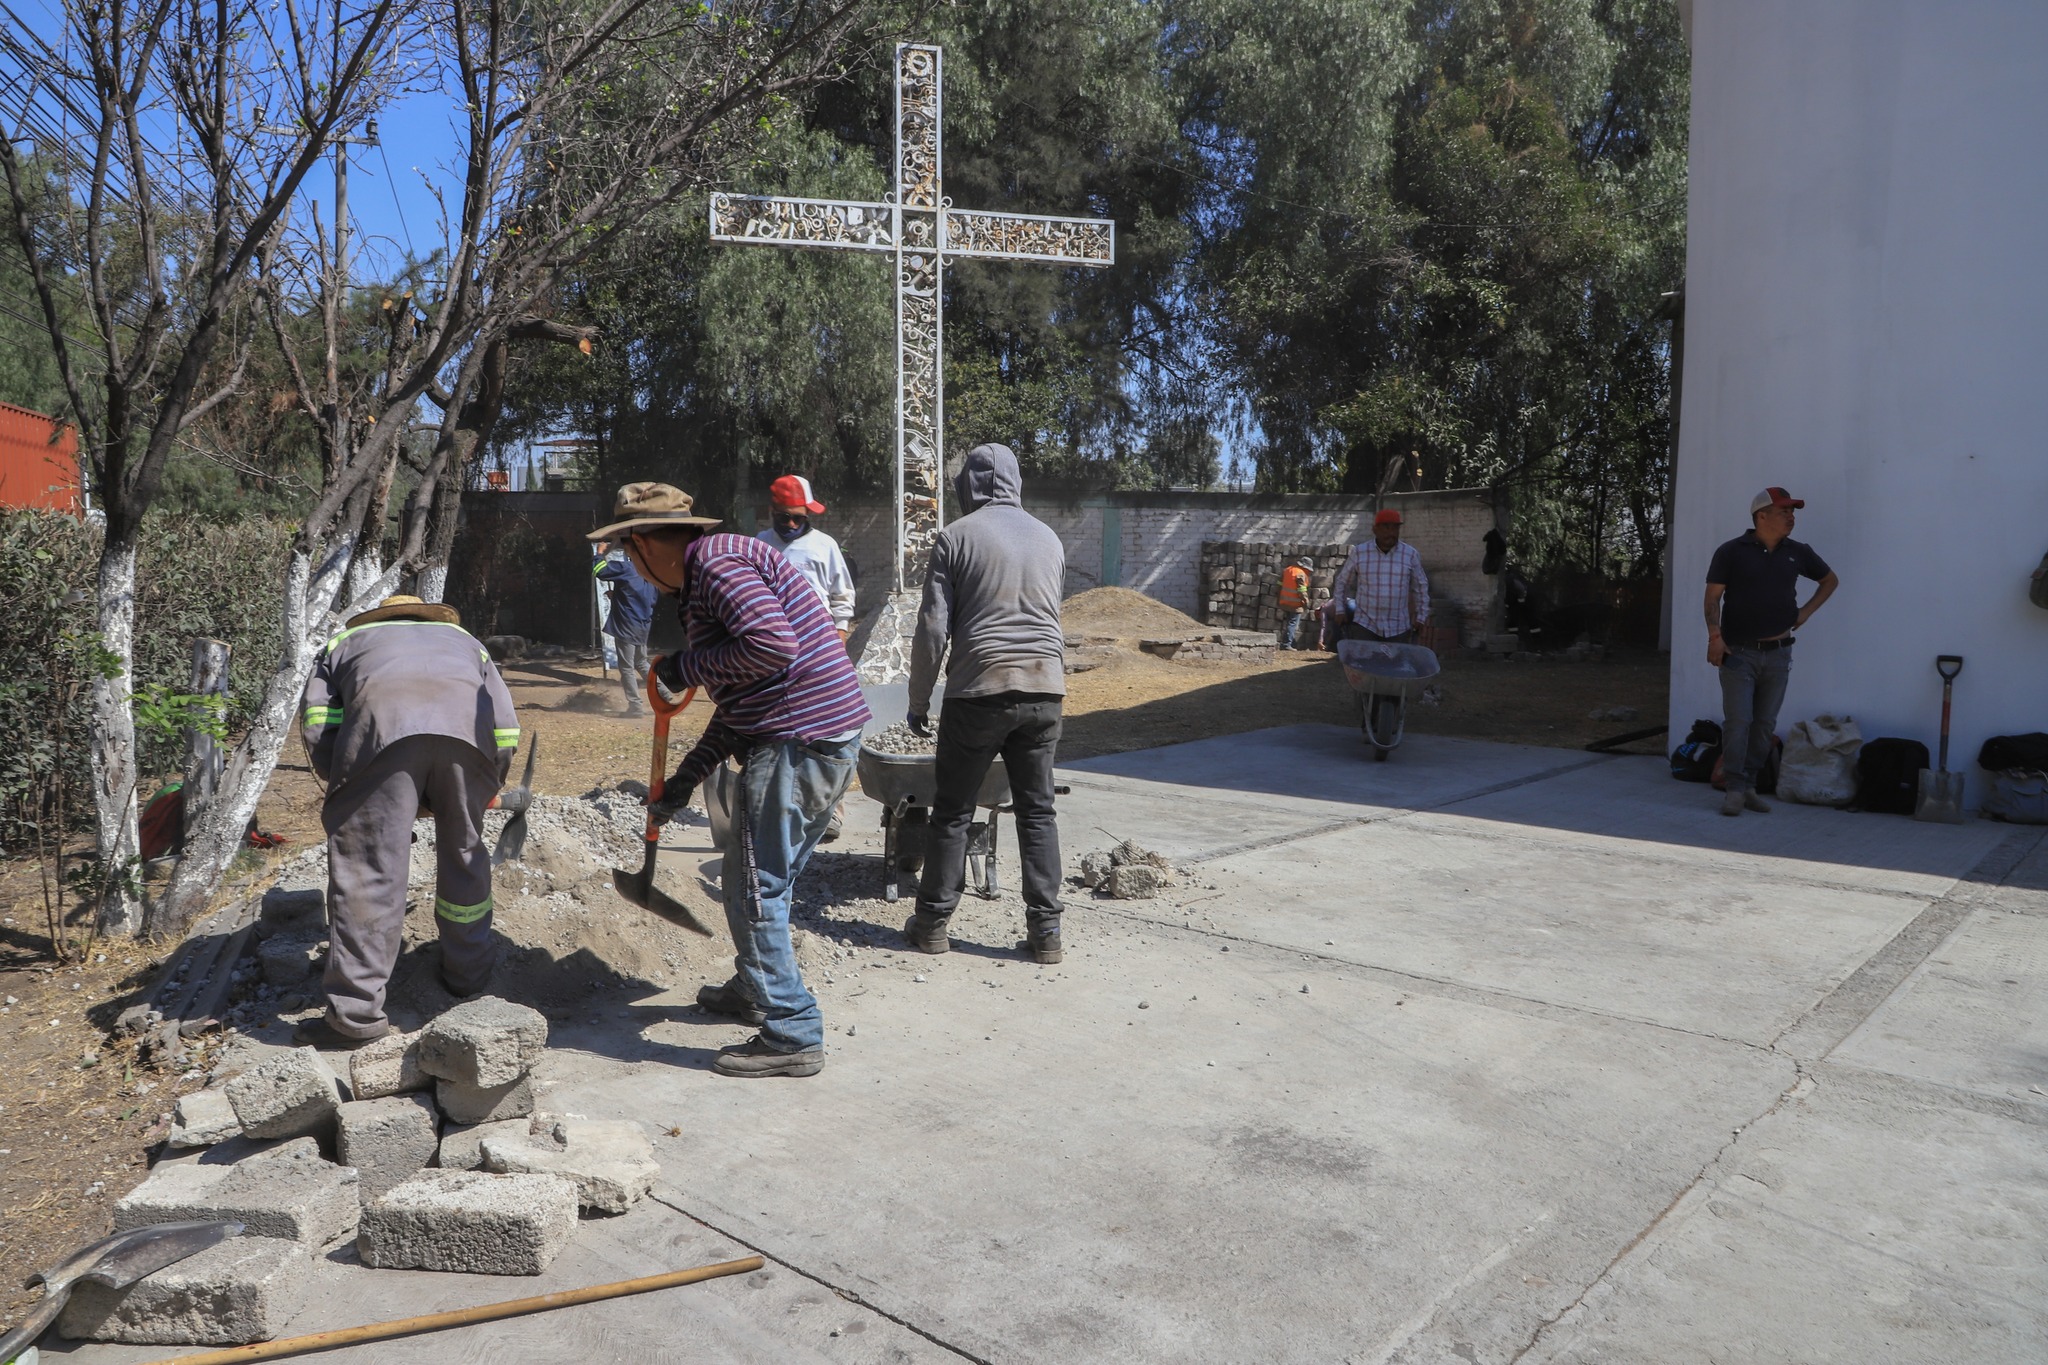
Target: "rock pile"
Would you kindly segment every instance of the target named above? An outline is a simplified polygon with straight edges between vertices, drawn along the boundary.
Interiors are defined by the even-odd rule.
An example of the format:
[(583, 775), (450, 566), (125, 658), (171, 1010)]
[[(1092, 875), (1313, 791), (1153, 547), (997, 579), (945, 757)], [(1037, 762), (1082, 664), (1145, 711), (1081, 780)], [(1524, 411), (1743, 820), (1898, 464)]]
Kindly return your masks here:
[(242, 1344), (277, 1336), (304, 1304), (317, 1257), (350, 1239), (364, 1266), (497, 1274), (539, 1274), (575, 1233), (580, 1212), (620, 1214), (648, 1193), (659, 1172), (649, 1136), (638, 1123), (535, 1113), (533, 1070), (545, 1053), (549, 1024), (538, 1011), (493, 996), (458, 1003), (415, 1032), (391, 1034), (350, 1054), (347, 1084), (312, 1047), (283, 1051), (177, 1104), (172, 1146), (211, 1149), (166, 1160), (114, 1209), (116, 1230), (183, 1220), (230, 1218), (245, 1223), (246, 1233), (123, 1289), (80, 1284), (58, 1325), (67, 1337), (142, 1344)]
[(1166, 856), (1145, 849), (1133, 841), (1126, 840), (1107, 852), (1093, 852), (1083, 856), (1080, 863), (1080, 879), (1083, 884), (1114, 899), (1145, 899), (1155, 897), (1175, 884), (1178, 875)]
[(1280, 570), (1306, 556), (1313, 561), (1308, 609), (1316, 612), (1329, 600), (1332, 584), (1350, 551), (1348, 545), (1322, 545), (1227, 542), (1204, 542), (1200, 550), (1204, 620), (1211, 625), (1272, 634), (1279, 624), (1278, 597)]
[(899, 722), (862, 739), (862, 745), (879, 753), (904, 756), (930, 755), (936, 753), (936, 740), (918, 735), (905, 723)]

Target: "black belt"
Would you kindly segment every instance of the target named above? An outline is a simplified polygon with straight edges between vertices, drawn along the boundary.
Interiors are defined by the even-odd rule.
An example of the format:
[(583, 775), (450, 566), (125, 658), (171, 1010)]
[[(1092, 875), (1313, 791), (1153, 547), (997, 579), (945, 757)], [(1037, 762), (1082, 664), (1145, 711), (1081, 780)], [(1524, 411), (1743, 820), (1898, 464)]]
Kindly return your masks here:
[(1741, 641), (1723, 640), (1727, 647), (1766, 652), (1792, 647), (1794, 641), (1794, 637), (1788, 635), (1771, 639), (1750, 641)]

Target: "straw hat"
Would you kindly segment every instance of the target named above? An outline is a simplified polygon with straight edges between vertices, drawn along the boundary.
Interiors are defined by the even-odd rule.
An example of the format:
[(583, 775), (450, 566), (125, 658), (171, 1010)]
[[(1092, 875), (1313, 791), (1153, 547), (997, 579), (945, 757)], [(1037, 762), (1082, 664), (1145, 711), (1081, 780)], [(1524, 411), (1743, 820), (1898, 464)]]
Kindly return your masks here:
[(692, 515), (693, 500), (690, 495), (668, 484), (656, 482), (637, 482), (623, 486), (616, 495), (614, 515), (617, 520), (588, 534), (589, 541), (611, 540), (628, 531), (670, 528), (708, 528), (720, 524), (719, 519)]
[(353, 628), (382, 621), (403, 619), (459, 625), (460, 617), (456, 609), (443, 603), (427, 603), (417, 596), (400, 594), (387, 597), (377, 607), (358, 614), (347, 621), (347, 628)]

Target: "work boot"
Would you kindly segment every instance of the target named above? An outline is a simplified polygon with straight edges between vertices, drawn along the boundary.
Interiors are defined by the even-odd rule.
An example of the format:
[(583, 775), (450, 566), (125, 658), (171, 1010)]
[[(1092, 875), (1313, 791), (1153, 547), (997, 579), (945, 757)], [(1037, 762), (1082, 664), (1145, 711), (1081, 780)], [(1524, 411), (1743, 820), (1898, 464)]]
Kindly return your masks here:
[(820, 839), (820, 843), (830, 843), (835, 842), (841, 837), (843, 829), (844, 803), (835, 806), (826, 828)]
[(310, 1046), (322, 1051), (353, 1051), (387, 1035), (392, 1029), (388, 1022), (377, 1027), (375, 1031), (361, 1036), (342, 1033), (333, 1026), (331, 1015), (299, 1024), (294, 1030), (291, 1041), (297, 1046)]
[(794, 1052), (779, 1051), (768, 1045), (759, 1034), (747, 1041), (721, 1049), (713, 1065), (720, 1074), (745, 1078), (779, 1076), (803, 1077), (815, 1075), (823, 1068), (824, 1050), (820, 1047)]
[(758, 1026), (765, 1022), (765, 1013), (737, 987), (736, 983), (730, 982), (702, 987), (697, 994), (697, 1004), (707, 1011), (736, 1018), (750, 1025)]
[(1768, 813), (1773, 809), (1752, 790), (1746, 793), (1744, 799), (1744, 808), (1749, 811), (1760, 813)]
[(1036, 962), (1042, 965), (1059, 964), (1063, 959), (1062, 937), (1059, 928), (1055, 926), (1048, 929), (1027, 930), (1027, 938), (1017, 945), (1019, 950), (1026, 953)]
[(935, 955), (950, 952), (950, 945), (946, 919), (927, 915), (918, 910), (905, 922), (904, 931), (912, 947), (927, 954)]
[(1733, 817), (1742, 814), (1746, 804), (1746, 792), (1731, 787), (1725, 791), (1720, 811), (1723, 816)]

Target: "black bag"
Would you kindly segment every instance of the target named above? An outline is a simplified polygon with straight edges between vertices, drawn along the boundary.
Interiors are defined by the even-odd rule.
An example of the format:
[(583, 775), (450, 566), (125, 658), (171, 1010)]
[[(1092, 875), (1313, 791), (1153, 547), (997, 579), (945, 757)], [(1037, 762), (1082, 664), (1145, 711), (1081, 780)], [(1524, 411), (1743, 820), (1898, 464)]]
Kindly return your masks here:
[(1696, 720), (1685, 741), (1672, 751), (1670, 762), (1672, 775), (1679, 780), (1691, 782), (1706, 782), (1711, 779), (1721, 755), (1721, 726), (1709, 720)]
[(1866, 811), (1911, 815), (1917, 806), (1919, 774), (1930, 766), (1928, 747), (1917, 741), (1898, 738), (1879, 738), (1866, 741), (1858, 754), (1856, 807)]
[(2048, 733), (2034, 732), (2025, 735), (1995, 736), (1986, 740), (1980, 750), (1978, 762), (1981, 767), (1994, 772), (2018, 769), (2040, 772), (2048, 770)]

